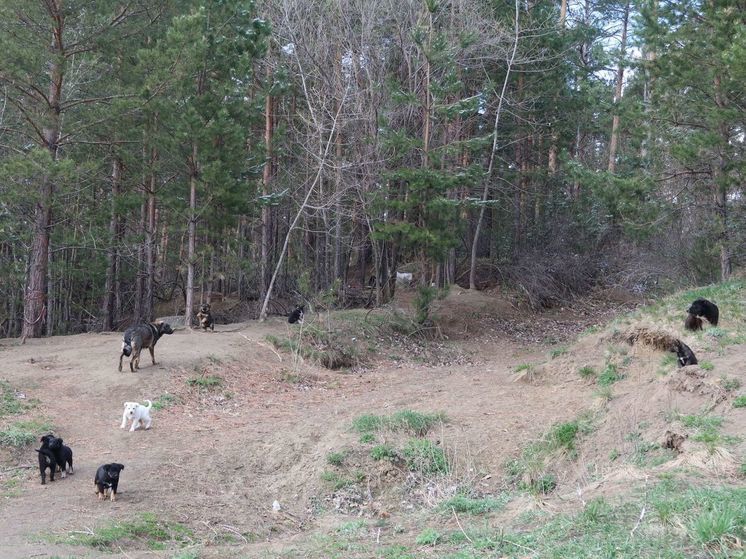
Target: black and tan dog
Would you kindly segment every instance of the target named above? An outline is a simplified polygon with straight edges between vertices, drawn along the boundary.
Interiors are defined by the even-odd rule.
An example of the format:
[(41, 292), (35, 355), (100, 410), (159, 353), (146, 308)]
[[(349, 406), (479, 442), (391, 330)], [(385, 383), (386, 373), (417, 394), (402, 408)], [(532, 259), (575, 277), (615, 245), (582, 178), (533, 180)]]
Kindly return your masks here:
[[(63, 439), (50, 434), (46, 434), (39, 439), (42, 445), (39, 450), (40, 470), (42, 466), (42, 454), (51, 453), (61, 473), (63, 480), (67, 474), (74, 474), (73, 465), (73, 454), (71, 448), (65, 445)], [(52, 474), (49, 481), (54, 481)]]
[(102, 464), (97, 470), (94, 480), (96, 494), (99, 500), (106, 499), (108, 493), (110, 493), (110, 501), (116, 501), (116, 496), (120, 472), (124, 469), (124, 465), (118, 463)]
[(214, 332), (214, 320), (211, 314), (211, 305), (208, 303), (203, 303), (200, 307), (200, 309), (196, 316), (199, 323), (201, 327), (205, 330), (209, 328)]
[(154, 347), (162, 335), (167, 334), (172, 334), (173, 330), (169, 324), (162, 321), (146, 324), (142, 324), (128, 328), (124, 333), (118, 371), (122, 372), (122, 360), (124, 356), (131, 356), (130, 365), (132, 373), (139, 368), (140, 353), (142, 349), (147, 348), (150, 352), (153, 365), (157, 364), (154, 357)]

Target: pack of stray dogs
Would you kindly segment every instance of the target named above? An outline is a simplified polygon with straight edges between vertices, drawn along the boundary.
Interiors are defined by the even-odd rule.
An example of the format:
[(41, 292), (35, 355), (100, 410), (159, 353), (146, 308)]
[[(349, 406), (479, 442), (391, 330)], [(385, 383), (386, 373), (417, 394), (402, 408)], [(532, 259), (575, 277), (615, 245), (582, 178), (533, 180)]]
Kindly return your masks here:
[[(141, 351), (146, 349), (150, 352), (152, 364), (156, 365), (154, 354), (155, 345), (162, 336), (173, 334), (173, 329), (168, 323), (160, 321), (150, 323), (134, 325), (124, 332), (118, 369), (121, 373), (123, 357), (130, 357), (130, 369), (133, 373), (139, 369)], [(64, 444), (63, 439), (50, 433), (40, 437), (41, 448), (37, 449), (41, 484), (46, 485), (46, 471), (49, 470), (49, 481), (55, 481), (55, 473), (60, 472), (63, 479), (69, 474), (73, 474), (73, 453), (71, 448)], [(126, 467), (120, 463), (115, 462), (101, 465), (97, 468), (94, 478), (95, 492), (99, 500), (109, 499), (116, 502), (120, 474)], [(152, 422), (151, 414), (152, 402), (146, 399), (147, 406), (136, 402), (125, 402), (122, 418), (121, 429), (125, 429), (128, 423), (130, 424), (129, 432), (133, 432), (139, 428), (150, 429)], [(203, 308), (209, 314), (209, 306)]]
[[(121, 373), (124, 357), (130, 357), (130, 372), (136, 372), (140, 366), (140, 357), (142, 350), (147, 349), (151, 356), (152, 365), (156, 365), (154, 349), (160, 338), (165, 335), (170, 335), (175, 332), (170, 325), (162, 320), (150, 323), (138, 324), (124, 331), (118, 368)], [(50, 482), (55, 481), (55, 475), (58, 471), (64, 480), (67, 474), (73, 475), (73, 450), (65, 444), (62, 438), (49, 433), (40, 438), (41, 448), (37, 449), (41, 484), (46, 485), (46, 473), (48, 469)], [(120, 463), (114, 462), (98, 466), (94, 478), (95, 493), (100, 500), (116, 501), (120, 474), (126, 467)], [(148, 405), (143, 405), (137, 402), (125, 402), (120, 428), (125, 429), (130, 424), (129, 433), (140, 429), (150, 430), (152, 423), (151, 415), (152, 401), (144, 400)], [(209, 303), (202, 303), (196, 316), (199, 326), (205, 331), (209, 329), (214, 332), (214, 320)], [(303, 322), (303, 306), (299, 306), (290, 313), (289, 323)]]

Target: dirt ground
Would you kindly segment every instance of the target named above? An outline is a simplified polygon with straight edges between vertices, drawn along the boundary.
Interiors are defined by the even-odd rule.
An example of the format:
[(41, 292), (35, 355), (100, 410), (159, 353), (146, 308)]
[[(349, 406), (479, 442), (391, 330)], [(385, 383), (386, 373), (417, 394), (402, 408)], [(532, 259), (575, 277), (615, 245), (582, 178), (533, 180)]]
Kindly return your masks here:
[[(340, 515), (324, 497), (329, 493), (320, 478), (328, 453), (356, 443), (358, 436), (350, 430), (353, 419), (365, 413), (387, 414), (404, 409), (445, 412), (450, 420), (438, 436), (441, 445), (460, 455), (465, 468), (471, 468), (481, 491), (500, 491), (505, 461), (554, 423), (575, 417), (593, 402), (593, 387), (571, 374), (543, 375), (536, 379), (516, 380), (516, 366), (547, 361), (548, 342), (566, 339), (607, 316), (593, 311), (561, 312), (522, 318), (515, 308), (491, 295), (460, 291), (439, 304), (452, 339), (441, 343), (455, 347), (464, 357), (442, 366), (413, 359), (391, 360), (380, 354), (376, 365), (349, 372), (329, 371), (308, 363), (294, 363), (290, 355), (276, 351), (265, 339), (267, 334), (285, 335), (290, 331), (284, 319), (218, 326), (214, 333), (180, 330), (158, 341), (155, 366), (143, 355), (140, 372), (117, 372), (121, 333), (88, 334), (29, 341), (5, 340), (0, 345), (3, 379), (40, 404), (23, 418), (47, 418), (75, 453), (75, 474), (41, 487), (33, 447), (19, 454), (2, 456), (0, 478), (20, 477), (20, 490), (0, 497), (0, 555), (3, 559), (58, 556), (98, 557), (99, 551), (47, 541), (49, 537), (81, 532), (143, 512), (186, 525), (206, 544), (199, 557), (265, 557), (302, 541)], [(119, 428), (124, 401), (156, 400), (168, 393), (179, 403), (153, 412), (153, 429), (131, 433)], [(117, 503), (97, 501), (92, 481), (97, 466), (109, 462), (124, 463)], [(189, 379), (215, 374), (224, 380), (218, 391), (189, 386)], [(131, 549), (120, 550), (123, 557), (171, 557), (171, 553)], [(407, 504), (385, 513), (404, 517)], [(392, 503), (372, 503), (379, 511)], [(281, 512), (273, 511), (273, 501), (281, 503)]]

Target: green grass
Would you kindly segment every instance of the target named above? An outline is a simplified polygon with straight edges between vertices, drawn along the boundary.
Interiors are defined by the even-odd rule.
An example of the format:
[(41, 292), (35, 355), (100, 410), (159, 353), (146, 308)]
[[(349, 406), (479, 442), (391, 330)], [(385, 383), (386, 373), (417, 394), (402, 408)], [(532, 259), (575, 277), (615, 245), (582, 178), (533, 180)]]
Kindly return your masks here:
[(178, 403), (178, 398), (174, 395), (166, 393), (159, 396), (152, 404), (152, 408), (157, 411), (163, 409), (168, 408)]
[(342, 451), (343, 452), (334, 452), (327, 454), (326, 459), (328, 464), (336, 466), (342, 466), (344, 462), (346, 456), (346, 452)]
[(413, 438), (408, 440), (403, 449), (402, 454), (410, 471), (417, 472), (425, 475), (432, 474), (447, 474), (449, 471), (449, 466), (443, 449), (428, 439)]
[(708, 361), (700, 361), (699, 363), (699, 367), (703, 370), (708, 371), (710, 371), (714, 370), (714, 364)]
[(417, 537), (415, 542), (417, 545), (428, 546), (435, 546), (442, 537), (439, 532), (432, 528), (425, 528)]
[(320, 475), (322, 480), (330, 484), (334, 491), (360, 483), (365, 480), (365, 475), (361, 472), (354, 472), (354, 477), (345, 477), (335, 472), (325, 471)]
[(204, 374), (197, 377), (193, 377), (187, 380), (187, 384), (191, 386), (206, 389), (212, 389), (218, 387), (222, 385), (223, 381), (222, 377), (215, 375), (204, 375)]
[(465, 495), (458, 495), (440, 503), (439, 508), (445, 513), (449, 514), (453, 511), (462, 514), (480, 515), (496, 511), (503, 509), (510, 499), (510, 494), (504, 494), (497, 497), (492, 497), (472, 498)]
[(676, 418), (686, 427), (702, 430), (710, 430), (719, 428), (723, 422), (723, 418), (718, 416), (692, 415), (680, 415)]
[(12, 423), (2, 430), (0, 430), (0, 446), (5, 446), (18, 448), (30, 445), (36, 443), (42, 435), (52, 431), (52, 424), (46, 421), (25, 420), (27, 421), (19, 421)]
[(578, 370), (579, 375), (583, 378), (586, 379), (597, 376), (597, 371), (591, 366), (584, 366)]
[(619, 373), (616, 365), (612, 363), (607, 363), (603, 370), (599, 375), (597, 379), (597, 384), (600, 386), (609, 386), (614, 383), (623, 379), (625, 377)]
[(743, 395), (736, 397), (733, 402), (733, 407), (738, 408), (745, 408), (746, 406), (746, 395)]
[(447, 421), (447, 417), (442, 412), (432, 413), (425, 413), (408, 410), (404, 410), (395, 413), (389, 416), (381, 416), (370, 414), (363, 415), (354, 419), (352, 427), (357, 432), (361, 434), (371, 434), (386, 429), (393, 431), (407, 432), (416, 436), (425, 436), (434, 426)]
[(721, 378), (721, 384), (724, 389), (729, 392), (731, 391), (738, 390), (741, 386), (741, 382), (739, 378), (733, 377), (728, 377), (725, 375), (721, 375), (720, 380)]
[(0, 417), (4, 417), (19, 414), (27, 410), (32, 408), (36, 405), (36, 401), (32, 400), (18, 399), (17, 392), (10, 383), (4, 380), (0, 380)]
[(394, 460), (398, 458), (399, 454), (396, 449), (389, 445), (385, 444), (381, 444), (376, 446), (371, 450), (370, 455), (373, 460), (378, 461), (386, 459), (387, 460)]
[(555, 348), (550, 351), (550, 358), (553, 359), (557, 358), (564, 355), (568, 353), (568, 348), (565, 346), (560, 346), (562, 347)]
[(66, 536), (58, 536), (54, 538), (55, 543), (61, 543), (91, 547), (101, 550), (114, 551), (123, 547), (128, 549), (144, 547), (153, 550), (162, 550), (172, 547), (187, 545), (192, 542), (192, 532), (186, 526), (160, 519), (153, 513), (142, 513), (141, 515), (130, 520), (110, 523), (88, 533), (84, 533), (80, 531), (71, 532)]

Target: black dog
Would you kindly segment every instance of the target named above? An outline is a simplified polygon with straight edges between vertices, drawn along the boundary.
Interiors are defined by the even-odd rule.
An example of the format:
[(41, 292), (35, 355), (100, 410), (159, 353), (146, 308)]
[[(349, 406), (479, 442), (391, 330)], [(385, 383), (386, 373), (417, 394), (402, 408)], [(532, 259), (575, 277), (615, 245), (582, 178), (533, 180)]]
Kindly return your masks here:
[(699, 298), (693, 302), (687, 312), (696, 317), (704, 317), (712, 326), (717, 326), (719, 318), (719, 309), (715, 304), (703, 298)]
[[(48, 434), (41, 437), (42, 446), (41, 450), (49, 450), (54, 457), (63, 479), (65, 478), (67, 473), (74, 474), (73, 465), (73, 454), (71, 448), (63, 444), (63, 439), (56, 437), (51, 434)], [(50, 480), (53, 481), (53, 479), (50, 475)], [(40, 454), (40, 464), (41, 462), (41, 452)]]
[(298, 305), (292, 312), (289, 316), (288, 322), (292, 324), (297, 322), (302, 323), (304, 315), (304, 305)]
[(107, 492), (110, 492), (110, 500), (115, 502), (120, 472), (124, 469), (124, 465), (117, 463), (103, 464), (98, 468), (94, 480), (96, 494), (99, 500), (106, 499)]
[(38, 453), (39, 467), (41, 479), (41, 484), (44, 485), (46, 481), (46, 468), (50, 468), (50, 481), (53, 482), (55, 471), (57, 467), (57, 462), (56, 458), (49, 448), (41, 448), (36, 450)]
[(677, 340), (671, 350), (677, 354), (678, 361), (678, 365), (681, 367), (689, 365), (693, 365), (698, 364), (697, 358), (691, 349), (685, 343), (680, 340)]
[(201, 327), (205, 330), (209, 328), (214, 332), (214, 320), (211, 314), (211, 306), (209, 303), (205, 303), (200, 306), (200, 309), (196, 316), (198, 320)]
[(685, 329), (692, 331), (702, 330), (702, 319), (692, 314), (688, 314), (685, 320)]
[(132, 356), (130, 363), (130, 369), (133, 372), (139, 368), (140, 353), (143, 348), (148, 348), (150, 352), (153, 365), (156, 364), (154, 356), (154, 347), (162, 335), (167, 334), (172, 334), (173, 331), (169, 324), (159, 320), (158, 322), (146, 324), (141, 324), (127, 329), (124, 334), (118, 370), (122, 372), (122, 360), (124, 356)]

